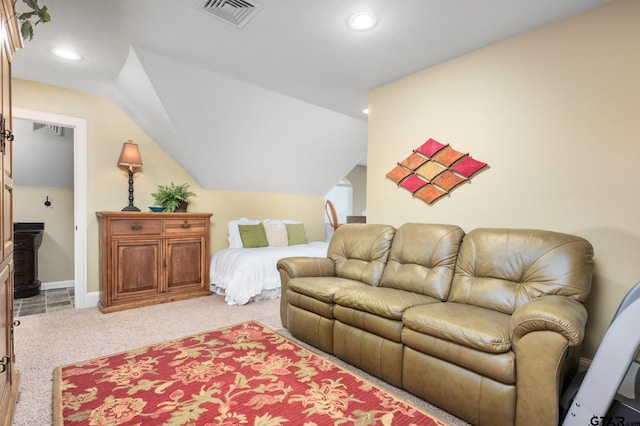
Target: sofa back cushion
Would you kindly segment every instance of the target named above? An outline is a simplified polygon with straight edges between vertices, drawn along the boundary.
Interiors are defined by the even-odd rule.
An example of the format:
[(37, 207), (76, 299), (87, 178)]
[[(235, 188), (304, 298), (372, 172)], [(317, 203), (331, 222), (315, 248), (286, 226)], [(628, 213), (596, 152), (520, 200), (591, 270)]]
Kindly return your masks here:
[(489, 229), (485, 228), (471, 231), (464, 237), (458, 257), (449, 301), (470, 304), (510, 314), (522, 305), (535, 298), (545, 295), (560, 295), (584, 302), (590, 290), (593, 267), (593, 249), (590, 243), (581, 237), (551, 231), (519, 229)]
[(430, 296), (445, 301), (449, 295), (459, 249), (465, 232), (457, 225), (407, 223), (398, 228), (395, 234), (388, 261), (383, 274), (381, 286), (405, 290)]
[(340, 226), (335, 232), (331, 239), (328, 249), (328, 257), (335, 262), (335, 276), (360, 281), (373, 286), (378, 286), (380, 282), (385, 265), (387, 261), (390, 249), (395, 232), (395, 228), (389, 225), (373, 224), (346, 224)]

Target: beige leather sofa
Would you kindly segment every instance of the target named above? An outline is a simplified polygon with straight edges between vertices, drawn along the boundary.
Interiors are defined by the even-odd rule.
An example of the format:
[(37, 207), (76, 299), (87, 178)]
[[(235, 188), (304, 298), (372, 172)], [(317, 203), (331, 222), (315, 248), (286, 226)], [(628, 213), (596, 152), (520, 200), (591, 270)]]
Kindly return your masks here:
[(482, 425), (557, 425), (563, 381), (576, 370), (587, 316), (583, 303), (589, 293), (593, 268), (593, 249), (589, 242), (577, 236), (540, 230), (482, 228), (466, 233), (458, 226), (435, 224), (406, 224), (397, 229), (391, 226), (374, 224), (347, 224), (337, 229), (331, 240), (327, 258), (285, 258), (278, 262), (282, 285), (281, 319), (292, 335), (423, 399), (473, 424)]

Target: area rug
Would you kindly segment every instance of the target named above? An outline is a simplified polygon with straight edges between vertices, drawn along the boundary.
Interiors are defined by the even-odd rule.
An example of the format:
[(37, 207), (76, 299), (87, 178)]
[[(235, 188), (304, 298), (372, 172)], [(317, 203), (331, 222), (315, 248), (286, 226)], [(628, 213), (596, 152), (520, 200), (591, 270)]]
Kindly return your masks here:
[(382, 389), (255, 321), (250, 321), (236, 325), (54, 369), (53, 415), (54, 425), (248, 425), (265, 426), (288, 425), (449, 425), (443, 421)]

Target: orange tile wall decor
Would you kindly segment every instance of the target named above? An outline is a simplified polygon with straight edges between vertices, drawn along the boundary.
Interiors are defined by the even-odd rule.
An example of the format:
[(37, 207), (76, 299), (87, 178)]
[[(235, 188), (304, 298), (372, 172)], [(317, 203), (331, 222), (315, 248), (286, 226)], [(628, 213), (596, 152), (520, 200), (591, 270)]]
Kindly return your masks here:
[(410, 192), (412, 196), (430, 204), (444, 196), (463, 183), (467, 182), (478, 172), (487, 166), (487, 164), (474, 159), (468, 154), (456, 150), (447, 144), (443, 144), (429, 137), (426, 142), (416, 149), (406, 158), (397, 164), (386, 176), (400, 187)]

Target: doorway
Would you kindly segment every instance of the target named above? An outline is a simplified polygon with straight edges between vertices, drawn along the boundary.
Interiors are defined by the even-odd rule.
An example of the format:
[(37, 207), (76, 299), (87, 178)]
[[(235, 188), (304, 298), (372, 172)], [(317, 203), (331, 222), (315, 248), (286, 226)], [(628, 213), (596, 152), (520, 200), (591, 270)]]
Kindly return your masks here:
[(74, 280), (75, 308), (88, 307), (87, 294), (87, 269), (86, 260), (87, 238), (86, 234), (87, 224), (87, 170), (86, 147), (87, 143), (86, 134), (86, 120), (79, 118), (13, 107), (12, 111), (14, 118), (64, 127), (73, 129), (73, 193), (74, 206), (73, 210), (74, 220)]
[[(353, 194), (352, 184), (345, 178), (343, 178), (326, 194), (325, 198), (333, 203), (337, 213), (338, 224), (345, 224), (347, 216), (352, 214)], [(327, 215), (325, 215), (325, 241), (330, 241), (334, 231), (332, 227), (329, 224), (329, 219)]]

